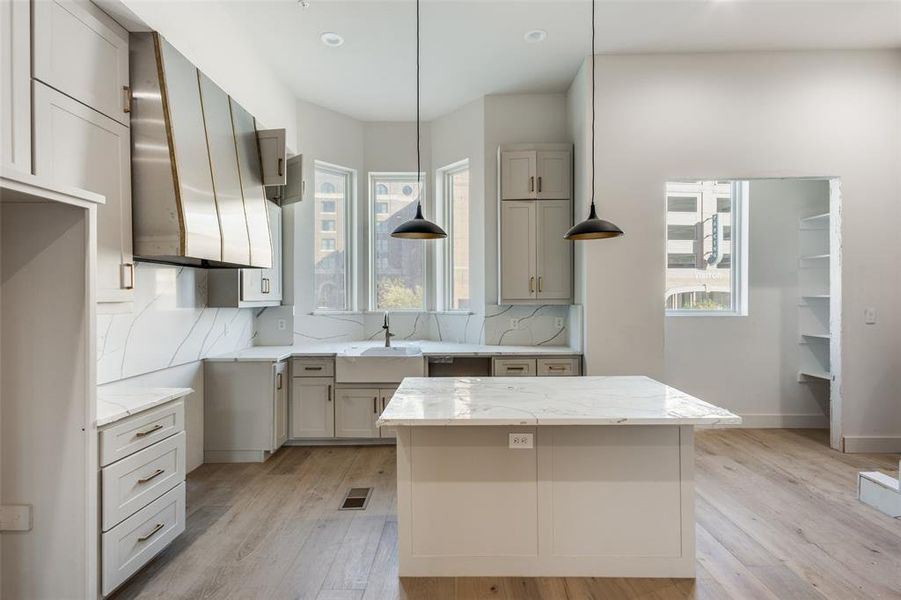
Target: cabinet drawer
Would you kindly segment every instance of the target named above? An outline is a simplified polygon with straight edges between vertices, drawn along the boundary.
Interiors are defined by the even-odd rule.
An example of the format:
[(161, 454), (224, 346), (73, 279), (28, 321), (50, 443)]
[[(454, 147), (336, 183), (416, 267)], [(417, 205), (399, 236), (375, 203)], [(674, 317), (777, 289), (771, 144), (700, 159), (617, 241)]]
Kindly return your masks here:
[(178, 485), (109, 531), (103, 534), (101, 539), (103, 571), (102, 591), (104, 596), (109, 594), (143, 566), (185, 530), (185, 482)]
[(493, 367), (494, 376), (534, 376), (536, 373), (536, 359), (532, 358), (494, 358)]
[(539, 358), (537, 361), (537, 374), (540, 376), (575, 376), (580, 375), (580, 362), (578, 358)]
[(100, 431), (100, 466), (106, 466), (184, 430), (184, 400), (178, 400), (127, 418), (111, 426)]
[(331, 358), (293, 358), (291, 368), (293, 377), (334, 377), (334, 360)]
[(107, 531), (180, 483), (184, 481), (186, 472), (185, 464), (186, 434), (182, 432), (109, 466), (103, 468), (101, 472), (102, 486), (102, 516), (103, 530)]

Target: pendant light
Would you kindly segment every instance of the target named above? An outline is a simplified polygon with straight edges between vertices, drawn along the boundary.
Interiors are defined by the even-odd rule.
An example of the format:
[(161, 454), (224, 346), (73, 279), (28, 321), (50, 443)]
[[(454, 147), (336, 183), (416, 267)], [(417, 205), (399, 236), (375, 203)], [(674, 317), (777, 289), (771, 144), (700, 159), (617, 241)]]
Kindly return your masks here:
[(407, 239), (439, 239), (448, 237), (446, 233), (440, 226), (423, 218), (421, 203), (422, 190), (421, 185), (421, 153), (420, 130), (420, 1), (416, 0), (416, 124), (417, 180), (418, 192), (416, 214), (414, 218), (401, 224), (391, 233), (391, 237)]
[(595, 206), (595, 73), (595, 0), (592, 0), (592, 16), (591, 65), (591, 199), (589, 215), (587, 219), (575, 225), (565, 234), (564, 239), (573, 240), (603, 239), (617, 237), (623, 235), (623, 231), (611, 222), (598, 218)]

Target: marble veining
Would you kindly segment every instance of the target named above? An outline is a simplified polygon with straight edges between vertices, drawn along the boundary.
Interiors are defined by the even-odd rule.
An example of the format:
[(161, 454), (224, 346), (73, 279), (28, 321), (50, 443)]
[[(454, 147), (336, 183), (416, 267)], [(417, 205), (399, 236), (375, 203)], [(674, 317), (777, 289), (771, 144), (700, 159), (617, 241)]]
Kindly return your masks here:
[(131, 415), (136, 414), (185, 396), (193, 392), (193, 388), (165, 388), (125, 387), (119, 385), (107, 387), (98, 387), (97, 394), (97, 408), (96, 423), (97, 427), (108, 425)]
[(587, 377), (475, 378), (408, 378), (403, 381), (377, 423), (381, 426), (452, 425), (713, 425), (741, 424), (741, 418), (725, 409), (710, 404), (662, 383), (644, 376), (591, 376)]

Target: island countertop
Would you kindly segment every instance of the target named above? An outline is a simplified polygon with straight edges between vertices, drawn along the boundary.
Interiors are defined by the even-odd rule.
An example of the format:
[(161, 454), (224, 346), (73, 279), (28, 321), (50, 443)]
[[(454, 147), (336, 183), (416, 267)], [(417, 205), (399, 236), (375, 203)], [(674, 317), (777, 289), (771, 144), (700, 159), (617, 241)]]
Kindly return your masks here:
[(381, 426), (568, 425), (716, 425), (741, 424), (741, 418), (725, 409), (713, 405), (650, 378), (642, 376), (589, 376), (585, 377), (527, 377), (457, 378), (405, 378), (377, 422)]

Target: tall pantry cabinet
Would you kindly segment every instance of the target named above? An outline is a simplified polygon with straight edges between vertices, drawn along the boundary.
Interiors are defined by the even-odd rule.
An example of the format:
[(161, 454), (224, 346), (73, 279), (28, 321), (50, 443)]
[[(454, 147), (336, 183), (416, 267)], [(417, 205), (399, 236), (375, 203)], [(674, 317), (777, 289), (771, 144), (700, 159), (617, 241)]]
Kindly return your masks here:
[(501, 146), (498, 153), (499, 183), (499, 304), (568, 304), (572, 302), (572, 244), (562, 238), (572, 224), (572, 150), (569, 144), (518, 144), (511, 146)]

